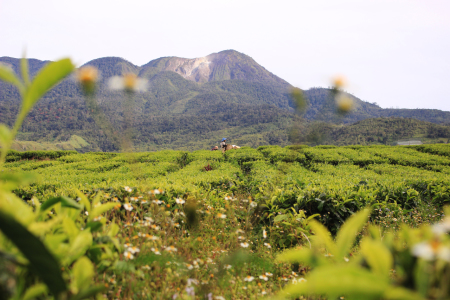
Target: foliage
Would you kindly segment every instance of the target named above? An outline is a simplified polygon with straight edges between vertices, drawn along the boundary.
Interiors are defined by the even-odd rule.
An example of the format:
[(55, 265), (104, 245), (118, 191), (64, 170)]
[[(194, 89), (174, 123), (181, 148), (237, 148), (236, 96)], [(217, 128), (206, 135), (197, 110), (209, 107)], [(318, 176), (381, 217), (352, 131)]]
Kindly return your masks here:
[[(150, 151), (168, 149), (189, 150), (208, 149), (217, 144), (223, 136), (231, 137), (233, 144), (255, 148), (262, 145), (288, 145), (294, 142), (309, 142), (313, 145), (324, 143), (331, 143), (339, 145), (355, 144), (392, 143), (398, 139), (418, 137), (425, 141), (444, 142), (448, 140), (448, 127), (405, 118), (412, 118), (435, 123), (446, 123), (450, 113), (436, 110), (404, 110), (384, 109), (349, 95), (356, 104), (352, 113), (343, 116), (335, 116), (336, 109), (330, 101), (333, 89), (314, 88), (303, 92), (302, 99), (309, 104), (303, 119), (294, 113), (296, 98), (291, 96), (289, 84), (265, 70), (249, 57), (233, 51), (222, 52), (222, 67), (214, 70), (210, 82), (199, 83), (187, 80), (177, 73), (165, 70), (165, 63), (171, 58), (160, 58), (140, 67), (119, 58), (102, 58), (91, 61), (87, 65), (97, 67), (102, 75), (96, 87), (95, 102), (110, 122), (115, 132), (121, 132), (124, 125), (124, 116), (122, 112), (122, 94), (108, 91), (106, 81), (107, 77), (131, 73), (136, 74), (149, 80), (150, 90), (136, 97), (134, 112), (135, 118), (133, 137), (135, 151)], [(118, 151), (119, 149), (106, 130), (96, 123), (95, 113), (85, 103), (82, 90), (73, 80), (67, 79), (43, 97), (30, 112), (17, 136), (16, 147), (62, 147), (61, 143), (69, 141), (73, 135), (81, 136), (89, 145), (76, 149), (81, 152), (94, 151)], [(20, 107), (20, 94), (10, 85), (0, 82), (0, 119), (11, 127)], [(34, 76), (39, 69), (45, 66), (47, 62), (28, 60), (32, 71), (30, 77)], [(0, 60), (19, 72), (20, 60), (5, 57)], [(382, 117), (344, 127), (333, 124), (351, 124), (365, 119)]]
[(397, 232), (390, 232), (382, 236), (380, 228), (370, 225), (367, 229), (367, 234), (361, 239), (359, 252), (350, 257), (349, 252), (353, 247), (356, 235), (365, 224), (368, 216), (368, 210), (363, 210), (349, 218), (337, 234), (336, 243), (332, 241), (328, 232), (320, 223), (312, 222), (311, 226), (315, 233), (311, 249), (305, 248), (298, 250), (289, 250), (281, 254), (278, 259), (282, 261), (297, 262), (309, 265), (313, 269), (301, 283), (294, 279), (291, 284), (282, 291), (281, 295), (290, 297), (300, 295), (326, 295), (331, 299), (339, 297), (351, 299), (448, 299), (450, 291), (446, 282), (449, 275), (450, 247), (447, 233), (448, 229), (448, 217), (441, 223), (431, 226), (427, 224), (418, 229), (412, 229), (404, 226)]

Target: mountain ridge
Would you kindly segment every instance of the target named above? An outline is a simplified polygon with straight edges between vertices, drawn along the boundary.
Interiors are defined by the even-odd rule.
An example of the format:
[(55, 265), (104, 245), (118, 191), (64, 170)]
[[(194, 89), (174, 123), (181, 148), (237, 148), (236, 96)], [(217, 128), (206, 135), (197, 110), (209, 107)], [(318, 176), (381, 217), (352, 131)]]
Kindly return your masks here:
[[(107, 78), (131, 72), (149, 80), (149, 90), (144, 93), (136, 94), (134, 111), (135, 127), (134, 139), (136, 144), (150, 150), (183, 147), (192, 150), (216, 143), (219, 136), (233, 136), (235, 144), (254, 146), (269, 144), (289, 145), (289, 130), (293, 124), (301, 124), (302, 129), (310, 120), (323, 121), (339, 124), (351, 124), (368, 118), (391, 117), (413, 118), (436, 123), (446, 123), (450, 118), (450, 112), (424, 109), (420, 110), (384, 109), (348, 94), (354, 100), (355, 109), (345, 117), (337, 115), (331, 89), (315, 88), (303, 91), (310, 106), (302, 118), (296, 112), (290, 94), (291, 85), (262, 67), (249, 56), (233, 50), (226, 50), (203, 57), (191, 59), (174, 57), (164, 57), (152, 60), (142, 66), (138, 66), (120, 57), (105, 57), (91, 60), (83, 65), (92, 65), (99, 69), (101, 77), (96, 90), (96, 100), (114, 127), (120, 132), (123, 123), (123, 93), (108, 90)], [(86, 108), (81, 89), (72, 77), (66, 79), (51, 91), (38, 103), (24, 123), (19, 138), (48, 141), (69, 139), (71, 135), (83, 136), (94, 150), (113, 151), (117, 150), (106, 137)], [(19, 94), (13, 86), (0, 82), (0, 121), (11, 125), (19, 106)], [(18, 73), (20, 59), (1, 57), (0, 62), (7, 63)], [(31, 74), (49, 62), (30, 59)]]

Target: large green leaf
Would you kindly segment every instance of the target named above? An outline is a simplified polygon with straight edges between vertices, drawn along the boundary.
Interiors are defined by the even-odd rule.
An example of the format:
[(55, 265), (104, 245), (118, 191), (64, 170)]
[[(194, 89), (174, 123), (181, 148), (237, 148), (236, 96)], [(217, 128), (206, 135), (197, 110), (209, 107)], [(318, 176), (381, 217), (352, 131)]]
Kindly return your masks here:
[(22, 296), (22, 300), (31, 300), (35, 299), (43, 294), (47, 293), (47, 288), (45, 284), (40, 283), (32, 286), (27, 289), (23, 297)]
[(54, 205), (61, 202), (61, 206), (70, 208), (81, 209), (81, 205), (80, 205), (74, 200), (68, 197), (64, 196), (61, 196), (49, 199), (42, 204), (40, 210), (42, 213)]
[(352, 247), (355, 241), (357, 233), (359, 232), (367, 221), (370, 211), (369, 209), (364, 209), (355, 214), (348, 219), (342, 226), (337, 235), (336, 242), (336, 253), (337, 259), (341, 259), (346, 256)]
[(85, 254), (85, 253), (89, 248), (92, 245), (93, 239), (89, 229), (84, 229), (86, 230), (81, 231), (75, 238), (71, 244), (67, 255), (64, 259), (65, 264), (69, 264), (71, 263), (80, 257)]
[(24, 95), (22, 111), (21, 112), (22, 115), (26, 115), (36, 102), (52, 88), (73, 71), (75, 67), (70, 59), (66, 58), (58, 61), (47, 64), (36, 76)]
[(388, 278), (391, 270), (393, 266), (393, 258), (391, 252), (385, 247), (381, 241), (377, 241), (367, 238), (361, 242), (361, 252), (373, 272), (385, 277)]
[(299, 263), (313, 267), (324, 265), (330, 262), (322, 255), (315, 255), (315, 250), (305, 248), (302, 249), (293, 249), (287, 250), (283, 252), (277, 256), (277, 260), (284, 262)]
[(71, 285), (71, 289), (74, 294), (76, 294), (84, 288), (90, 286), (91, 280), (94, 275), (94, 267), (91, 261), (87, 257), (83, 256), (74, 263), (72, 271), (72, 275), (73, 279)]
[(23, 85), (17, 76), (12, 69), (6, 66), (0, 64), (0, 80), (10, 83), (18, 87), (21, 92), (23, 91), (24, 87)]
[(20, 62), (21, 72), (22, 78), (26, 86), (27, 86), (30, 84), (29, 71), (28, 65), (28, 61), (25, 57), (25, 55), (24, 55)]
[(37, 177), (33, 174), (29, 173), (15, 173), (1, 172), (0, 176), (0, 180), (5, 182), (2, 184), (2, 188), (9, 190), (12, 190), (17, 188), (21, 186), (27, 185), (35, 181)]
[(91, 204), (85, 194), (78, 190), (77, 189), (77, 194), (80, 199), (80, 202), (88, 212), (89, 214), (91, 210)]
[[(10, 139), (11, 141), (11, 132), (9, 128), (5, 125), (4, 124), (0, 124), (0, 145), (3, 149), (7, 144), (8, 146)], [(4, 149), (3, 151), (5, 151)]]
[(46, 233), (51, 230), (54, 229), (55, 226), (62, 221), (63, 221), (63, 217), (59, 216), (44, 222), (34, 222), (29, 225), (28, 229), (29, 231), (37, 236), (45, 236)]
[(117, 203), (113, 202), (107, 202), (109, 203), (102, 204), (98, 206), (93, 208), (89, 215), (89, 220), (93, 220), (93, 219), (110, 210), (117, 206)]
[(37, 237), (32, 234), (21, 224), (9, 215), (2, 212), (0, 212), (0, 229), (16, 246), (28, 260), (32, 268), (42, 279), (49, 289), (55, 296), (67, 290), (66, 285), (62, 277), (59, 264), (57, 260), (53, 256), (45, 246)]
[(311, 239), (313, 242), (313, 247), (317, 248), (321, 245), (325, 246), (328, 252), (334, 254), (335, 256), (336, 247), (331, 237), (331, 235), (329, 231), (320, 223), (315, 220), (310, 221), (310, 227), (313, 231), (315, 235)]
[(419, 294), (407, 289), (400, 287), (391, 287), (384, 293), (383, 298), (383, 299), (396, 300), (425, 300), (425, 298), (421, 297)]
[(380, 299), (381, 297), (389, 287), (387, 280), (384, 278), (358, 267), (339, 265), (319, 267), (311, 272), (306, 282), (302, 282), (288, 285), (281, 293), (283, 296), (312, 295), (327, 295), (329, 299), (336, 299), (337, 297), (344, 296), (349, 299)]
[(62, 225), (63, 225), (64, 232), (66, 233), (68, 237), (70, 242), (73, 242), (80, 232), (80, 230), (75, 223), (76, 222), (69, 218), (65, 218)]

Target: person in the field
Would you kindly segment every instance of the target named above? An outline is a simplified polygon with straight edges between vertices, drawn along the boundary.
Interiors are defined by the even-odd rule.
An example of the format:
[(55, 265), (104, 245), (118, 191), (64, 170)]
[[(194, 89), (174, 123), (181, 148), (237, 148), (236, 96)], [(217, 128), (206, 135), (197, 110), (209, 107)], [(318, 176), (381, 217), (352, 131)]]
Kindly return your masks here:
[(226, 138), (223, 138), (220, 144), (220, 148), (222, 149), (223, 152), (225, 150), (227, 146), (226, 142)]

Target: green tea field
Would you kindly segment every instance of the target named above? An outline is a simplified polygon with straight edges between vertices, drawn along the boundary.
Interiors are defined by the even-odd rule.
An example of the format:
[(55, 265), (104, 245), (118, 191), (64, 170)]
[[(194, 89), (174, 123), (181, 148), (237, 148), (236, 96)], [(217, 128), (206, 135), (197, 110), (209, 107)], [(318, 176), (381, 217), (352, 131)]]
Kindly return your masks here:
[[(443, 208), (450, 200), (450, 145), (423, 145), (419, 146), (349, 146), (345, 147), (323, 146), (311, 147), (303, 146), (244, 148), (225, 152), (200, 150), (192, 152), (168, 151), (137, 153), (78, 153), (74, 151), (49, 151), (9, 152), (3, 169), (11, 176), (25, 172), (31, 183), (14, 185), (9, 189), (22, 200), (22, 204), (4, 204), (2, 209), (16, 217), (41, 239), (62, 266), (63, 278), (70, 281), (69, 291), (74, 295), (85, 293), (89, 297), (116, 299), (258, 299), (264, 296), (293, 298), (285, 290), (314, 280), (322, 261), (327, 256), (335, 256), (340, 251), (345, 260), (359, 266), (367, 252), (363, 243), (354, 245), (352, 241), (371, 235), (395, 243), (387, 237), (406, 231), (435, 223), (443, 219)], [(408, 279), (406, 268), (393, 253), (387, 265), (392, 286), (402, 286)], [(322, 298), (331, 290), (337, 296), (352, 296), (353, 291), (335, 291), (328, 286), (323, 290), (297, 290), (300, 297)], [(12, 267), (13, 263), (4, 263), (0, 267), (17, 284), (29, 285), (34, 283), (20, 278), (29, 272)], [(20, 261), (27, 262), (1, 235), (0, 245), (1, 253), (15, 253)], [(293, 259), (288, 254), (292, 251), (312, 251), (321, 258), (312, 259), (312, 254), (298, 254), (305, 260)], [(372, 211), (360, 225), (346, 226), (363, 213), (369, 207)], [(344, 249), (339, 240), (345, 230), (354, 230)], [(321, 233), (328, 231), (337, 238), (336, 247)], [(388, 297), (390, 289), (372, 292), (387, 299), (407, 299)], [(369, 271), (378, 268), (367, 258)], [(55, 292), (45, 288), (41, 295), (50, 295)], [(87, 289), (87, 283), (94, 284), (97, 290)], [(12, 288), (1, 291), (6, 295), (14, 292)]]

